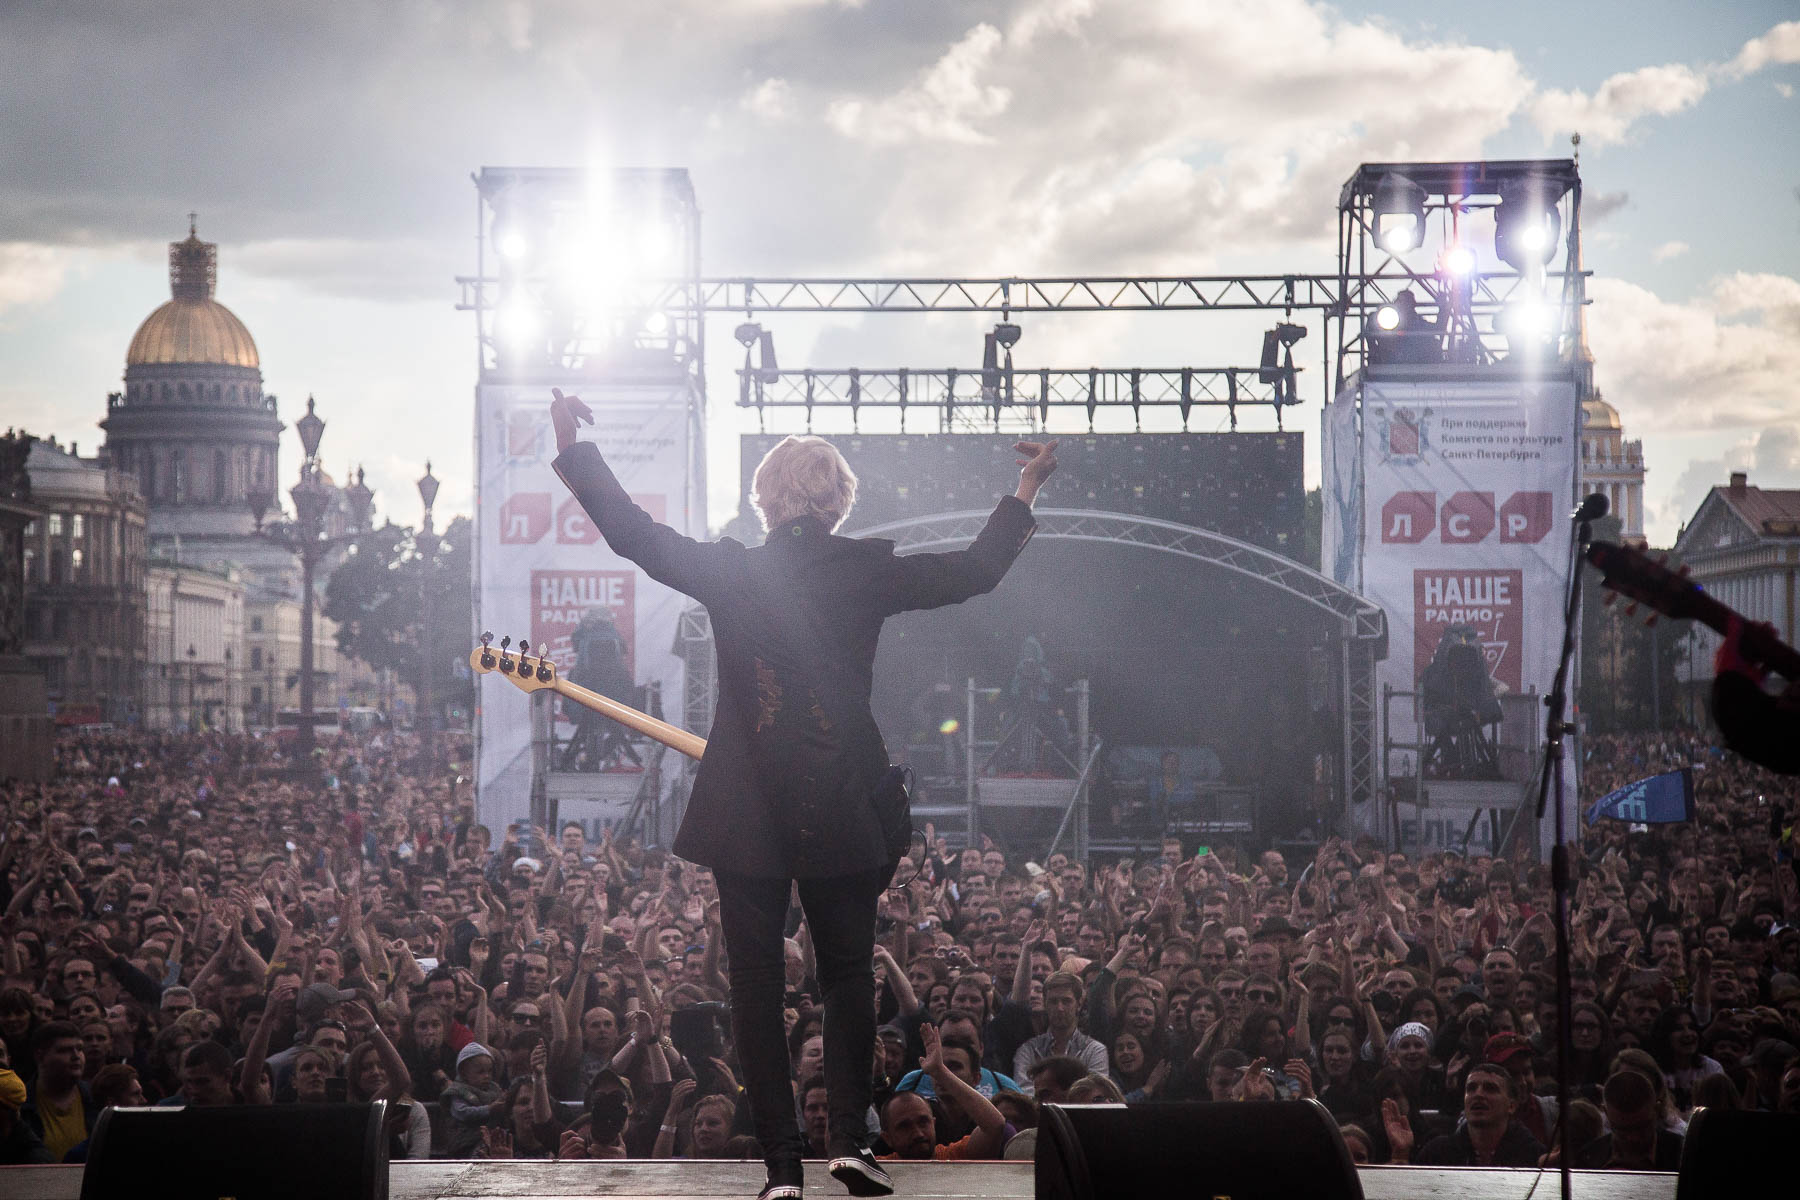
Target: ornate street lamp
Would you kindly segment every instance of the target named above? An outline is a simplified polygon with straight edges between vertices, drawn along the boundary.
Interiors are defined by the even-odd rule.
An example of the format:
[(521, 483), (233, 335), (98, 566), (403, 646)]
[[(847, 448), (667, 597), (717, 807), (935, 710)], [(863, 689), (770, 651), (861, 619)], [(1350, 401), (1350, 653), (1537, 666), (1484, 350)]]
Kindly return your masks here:
[(343, 490), (351, 511), (353, 529), (342, 535), (327, 538), (324, 525), (333, 499), (332, 489), (325, 483), (318, 453), (325, 422), (316, 415), (314, 398), (308, 397), (306, 414), (295, 424), (305, 452), (298, 481), (289, 492), (297, 518), (292, 524), (264, 532), (261, 519), (271, 506), (272, 496), (254, 493), (249, 500), (259, 533), (298, 555), (302, 568), (302, 603), (299, 678), (301, 719), (297, 732), (300, 757), (309, 766), (317, 743), (314, 722), (314, 653), (316, 606), (314, 578), (317, 565), (332, 548), (365, 529), (374, 497), (360, 470), (354, 483)]
[(424, 726), (424, 756), (428, 769), (437, 766), (435, 729), (436, 715), (432, 683), (433, 588), (431, 574), (437, 548), (433, 520), (433, 506), (440, 484), (432, 473), (430, 461), (426, 461), (424, 475), (416, 482), (423, 509), (423, 518), (419, 546), (424, 562), (421, 612), (422, 628), (419, 644), (421, 659), (418, 710)]

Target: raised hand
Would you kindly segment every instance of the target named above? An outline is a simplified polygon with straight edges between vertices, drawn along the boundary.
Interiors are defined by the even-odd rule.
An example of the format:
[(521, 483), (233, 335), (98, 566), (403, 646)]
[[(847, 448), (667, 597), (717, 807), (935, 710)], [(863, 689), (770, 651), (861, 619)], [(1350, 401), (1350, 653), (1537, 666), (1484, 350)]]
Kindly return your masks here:
[(1031, 502), (1042, 485), (1056, 470), (1058, 465), (1055, 454), (1058, 441), (1043, 443), (1021, 441), (1014, 444), (1014, 450), (1022, 456), (1017, 461), (1021, 468), (1021, 478), (1017, 496), (1027, 503)]
[(560, 389), (553, 388), (553, 401), (551, 407), (551, 416), (559, 454), (565, 452), (577, 442), (579, 424), (593, 424), (593, 413), (587, 404), (575, 395), (565, 396)]
[(1390, 1145), (1392, 1161), (1396, 1163), (1408, 1163), (1413, 1148), (1414, 1138), (1408, 1119), (1397, 1101), (1385, 1098), (1381, 1103), (1381, 1120)]
[(921, 1024), (919, 1031), (921, 1040), (926, 1052), (919, 1062), (921, 1071), (934, 1078), (946, 1069), (942, 1055), (942, 1048), (938, 1032), (935, 1026), (928, 1022)]

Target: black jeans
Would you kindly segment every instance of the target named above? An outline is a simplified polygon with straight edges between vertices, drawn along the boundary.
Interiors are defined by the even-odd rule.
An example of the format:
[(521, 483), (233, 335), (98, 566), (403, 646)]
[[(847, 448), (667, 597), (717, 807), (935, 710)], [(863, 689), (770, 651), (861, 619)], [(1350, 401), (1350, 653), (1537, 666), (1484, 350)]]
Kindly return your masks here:
[[(754, 1128), (768, 1165), (797, 1162), (802, 1156), (783, 1015), (785, 992), (784, 930), (790, 895), (790, 880), (732, 875), (715, 869), (729, 968), (733, 1034)], [(863, 1147), (867, 1141), (866, 1113), (871, 1100), (875, 1024), (872, 958), (877, 905), (893, 873), (885, 868), (875, 872), (799, 881), (800, 897), (814, 947), (818, 978), (824, 994), (824, 1063), (830, 1110), (830, 1136), (833, 1146)]]

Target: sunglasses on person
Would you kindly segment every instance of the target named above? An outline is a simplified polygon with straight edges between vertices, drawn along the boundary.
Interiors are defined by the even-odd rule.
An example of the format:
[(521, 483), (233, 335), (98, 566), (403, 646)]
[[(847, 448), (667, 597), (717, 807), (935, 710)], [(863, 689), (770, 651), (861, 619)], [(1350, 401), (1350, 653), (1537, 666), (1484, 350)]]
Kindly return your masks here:
[(517, 1024), (536, 1024), (540, 1022), (541, 1018), (540, 1014), (534, 1013), (513, 1013), (512, 1020)]
[(1279, 998), (1276, 992), (1262, 989), (1244, 992), (1245, 998), (1253, 1002), (1265, 1004), (1274, 1004), (1279, 1003)]

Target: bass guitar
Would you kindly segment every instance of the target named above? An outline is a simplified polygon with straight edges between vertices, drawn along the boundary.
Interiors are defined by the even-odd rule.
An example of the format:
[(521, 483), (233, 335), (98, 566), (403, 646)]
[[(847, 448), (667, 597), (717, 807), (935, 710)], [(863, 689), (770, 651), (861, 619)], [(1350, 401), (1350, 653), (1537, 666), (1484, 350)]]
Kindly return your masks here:
[(492, 646), (492, 633), (482, 633), (480, 644), (469, 655), (470, 668), (477, 674), (498, 673), (523, 692), (553, 691), (693, 759), (700, 759), (707, 747), (703, 738), (617, 701), (571, 682), (561, 677), (554, 663), (541, 653), (534, 659), (528, 655), (529, 643), (521, 640), (517, 654), (510, 652), (511, 637), (503, 638), (497, 649)]

